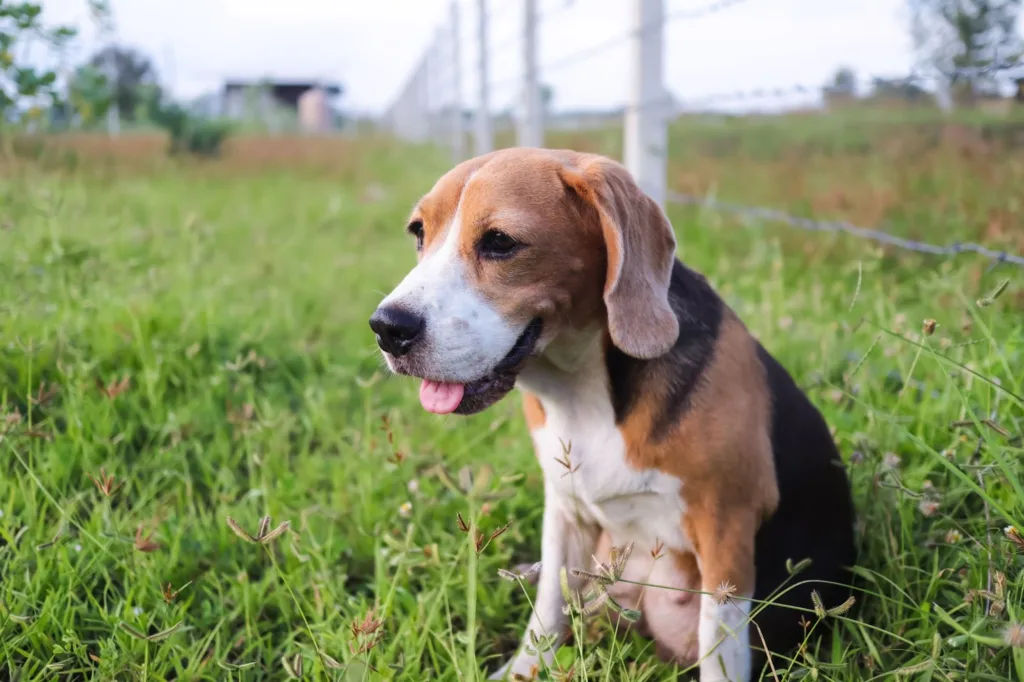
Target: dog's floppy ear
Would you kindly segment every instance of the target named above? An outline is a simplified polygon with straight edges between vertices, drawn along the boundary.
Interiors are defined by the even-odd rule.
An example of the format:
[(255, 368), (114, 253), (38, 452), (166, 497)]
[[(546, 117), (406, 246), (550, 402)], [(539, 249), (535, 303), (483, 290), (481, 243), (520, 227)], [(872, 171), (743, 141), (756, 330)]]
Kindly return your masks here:
[(678, 321), (669, 303), (668, 294), (675, 256), (676, 240), (669, 221), (660, 207), (642, 191), (624, 166), (603, 157), (579, 157), (580, 166), (565, 166), (561, 172), (563, 182), (597, 213), (607, 252), (607, 273), (603, 295), (607, 311), (609, 331), (613, 344), (626, 354), (639, 359), (649, 359), (660, 356), (672, 348), (679, 334)]

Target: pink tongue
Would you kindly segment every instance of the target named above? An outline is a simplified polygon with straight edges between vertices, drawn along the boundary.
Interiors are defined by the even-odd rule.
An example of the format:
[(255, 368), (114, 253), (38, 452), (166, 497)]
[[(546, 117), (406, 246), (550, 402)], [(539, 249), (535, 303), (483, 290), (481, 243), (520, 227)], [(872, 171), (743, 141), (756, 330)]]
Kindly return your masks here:
[(424, 379), (421, 384), (419, 395), (423, 408), (430, 412), (437, 414), (448, 414), (454, 412), (462, 400), (464, 392), (464, 385), (455, 383), (442, 383)]

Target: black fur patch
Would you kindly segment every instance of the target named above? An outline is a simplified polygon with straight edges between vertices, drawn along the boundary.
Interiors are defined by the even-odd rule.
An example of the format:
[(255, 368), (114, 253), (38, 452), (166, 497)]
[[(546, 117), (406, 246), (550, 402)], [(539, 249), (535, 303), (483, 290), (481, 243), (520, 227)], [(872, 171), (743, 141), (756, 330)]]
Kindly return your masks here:
[(673, 349), (655, 360), (637, 360), (611, 345), (606, 353), (606, 364), (611, 386), (611, 397), (617, 424), (626, 419), (635, 406), (636, 398), (653, 387), (664, 392), (655, 398), (662, 407), (653, 424), (651, 438), (655, 442), (664, 439), (681, 420), (690, 406), (690, 400), (712, 358), (724, 311), (724, 304), (705, 278), (676, 260), (673, 269), (669, 292), (669, 302), (679, 322), (679, 335)]
[[(842, 586), (854, 583), (852, 574), (843, 567), (855, 565), (854, 508), (849, 483), (840, 456), (823, 416), (774, 357), (758, 344), (758, 357), (765, 370), (772, 407), (771, 439), (780, 501), (776, 512), (761, 525), (755, 540), (756, 585), (754, 599), (775, 601), (776, 605), (765, 608), (754, 619), (761, 632), (750, 632), (752, 646), (760, 650), (762, 634), (770, 651), (785, 657), (804, 639), (802, 616), (813, 622), (816, 616), (786, 606), (813, 609), (810, 593), (816, 589), (827, 609), (842, 604), (852, 591)], [(612, 346), (605, 353), (613, 406), (618, 424), (627, 418), (642, 393), (653, 390), (664, 392), (653, 399), (662, 407), (652, 426), (651, 440), (658, 441), (668, 436), (690, 407), (691, 398), (712, 359), (724, 311), (724, 303), (704, 278), (677, 261), (673, 269), (669, 298), (680, 324), (680, 335), (673, 349), (660, 358), (648, 361), (631, 358)], [(788, 558), (795, 564), (808, 557), (812, 565), (791, 579), (785, 566)], [(754, 651), (753, 679), (758, 679), (766, 661), (764, 653)], [(785, 583), (782, 598), (772, 595)], [(778, 658), (775, 667), (786, 667), (786, 660)]]
[[(837, 448), (822, 415), (787, 372), (759, 343), (758, 356), (767, 373), (768, 386), (772, 401), (772, 443), (780, 500), (779, 508), (760, 528), (755, 540), (756, 586), (754, 599), (771, 600), (778, 604), (766, 608), (754, 618), (770, 650), (777, 655), (774, 665), (785, 667), (785, 659), (803, 639), (802, 617), (813, 623), (817, 617), (787, 607), (813, 608), (810, 593), (816, 589), (826, 608), (838, 607), (851, 595), (851, 589), (841, 586), (853, 583), (853, 574), (844, 569), (857, 561), (854, 534), (855, 513), (848, 479)], [(790, 579), (785, 563), (788, 558), (795, 564), (808, 557), (813, 563), (805, 570)], [(762, 653), (754, 652), (753, 679), (757, 680), (766, 661)], [(764, 647), (756, 631), (751, 631), (751, 644), (758, 648)], [(777, 599), (772, 594), (787, 580), (783, 596)]]

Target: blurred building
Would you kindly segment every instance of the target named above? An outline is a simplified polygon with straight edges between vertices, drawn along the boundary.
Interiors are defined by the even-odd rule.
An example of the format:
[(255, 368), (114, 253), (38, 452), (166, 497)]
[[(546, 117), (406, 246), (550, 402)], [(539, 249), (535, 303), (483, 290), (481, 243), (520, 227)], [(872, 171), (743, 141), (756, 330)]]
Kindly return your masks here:
[(317, 86), (304, 92), (299, 96), (297, 104), (298, 110), (299, 127), (301, 131), (309, 133), (325, 133), (332, 127), (332, 119), (328, 101), (328, 96), (324, 89)]
[(336, 100), (344, 93), (341, 85), (316, 81), (262, 79), (249, 81), (243, 80), (230, 80), (224, 83), (218, 92), (207, 95), (195, 101), (192, 108), (203, 115), (221, 117), (249, 124), (256, 124), (274, 131), (288, 131), (297, 130), (313, 132), (324, 132), (337, 128), (340, 120)]

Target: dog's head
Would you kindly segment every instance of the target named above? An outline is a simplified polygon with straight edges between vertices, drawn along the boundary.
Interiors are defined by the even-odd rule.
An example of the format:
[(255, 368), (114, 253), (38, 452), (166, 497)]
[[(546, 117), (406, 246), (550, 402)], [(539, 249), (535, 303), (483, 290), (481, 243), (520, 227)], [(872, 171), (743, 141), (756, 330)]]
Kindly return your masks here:
[(415, 207), (406, 226), (416, 243), (418, 263), (380, 305), (369, 321), (392, 372), (422, 378), (420, 397), (424, 408), (435, 413), (473, 414), (495, 403), (513, 388), (517, 375), (534, 355), (541, 354), (565, 332), (602, 325), (615, 347), (636, 358), (654, 358), (670, 349), (678, 336), (678, 324), (667, 299), (676, 241), (661, 207), (644, 194), (622, 166), (604, 157), (573, 152), (519, 148), (498, 151), (463, 162), (444, 175)]

